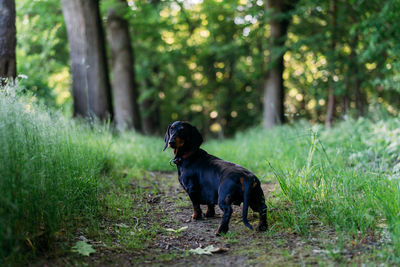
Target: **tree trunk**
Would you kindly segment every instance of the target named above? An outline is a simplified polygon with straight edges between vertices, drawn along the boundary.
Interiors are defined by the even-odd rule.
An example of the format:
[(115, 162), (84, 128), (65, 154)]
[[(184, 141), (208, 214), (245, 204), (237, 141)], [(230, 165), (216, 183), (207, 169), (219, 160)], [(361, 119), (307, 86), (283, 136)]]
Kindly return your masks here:
[(332, 0), (330, 1), (331, 29), (331, 50), (332, 56), (330, 60), (330, 77), (329, 84), (328, 97), (327, 112), (325, 120), (325, 127), (331, 127), (335, 116), (336, 104), (334, 77), (335, 73), (335, 61), (336, 39), (337, 22), (336, 19), (336, 0)]
[(351, 52), (350, 53), (350, 67), (351, 69), (350, 74), (352, 75), (351, 79), (353, 83), (350, 85), (353, 86), (354, 92), (354, 97), (356, 112), (356, 116), (359, 117), (363, 115), (364, 115), (365, 107), (365, 102), (366, 102), (364, 93), (363, 92), (361, 86), (361, 75), (363, 67), (358, 65), (357, 60), (358, 56), (356, 51), (356, 47), (358, 40), (358, 36), (355, 36), (352, 41), (350, 45)]
[[(357, 117), (360, 117), (364, 115), (365, 113), (366, 99), (365, 95), (362, 90), (361, 85), (361, 81), (359, 77), (360, 76), (356, 76), (354, 81), (354, 85), (355, 99), (356, 113)], [(358, 72), (357, 75), (359, 75)]]
[(284, 95), (283, 80), (282, 76), (283, 72), (283, 56), (278, 57), (282, 57), (276, 62), (277, 66), (275, 66), (269, 71), (267, 79), (264, 90), (264, 128), (268, 129), (273, 127), (284, 122), (284, 107), (283, 109)]
[[(284, 88), (283, 83), (284, 59), (283, 61), (284, 52), (275, 52), (280, 50), (286, 41), (286, 36), (289, 24), (289, 19), (278, 19), (275, 17), (270, 19), (270, 36), (271, 40), (270, 49), (270, 59), (269, 59), (271, 67), (268, 73), (264, 88), (264, 98), (263, 102), (264, 108), (263, 120), (264, 128), (268, 129), (284, 122)], [(291, 4), (287, 4), (286, 1), (274, 0), (266, 0), (266, 8), (274, 10), (275, 15), (288, 11), (294, 7), (294, 0)]]
[(115, 0), (120, 4), (119, 8), (109, 8), (107, 15), (107, 35), (111, 50), (111, 55), (113, 79), (112, 82), (114, 102), (114, 107), (115, 119), (117, 126), (120, 130), (127, 128), (133, 128), (138, 131), (142, 131), (140, 112), (138, 104), (138, 88), (134, 68), (134, 53), (131, 44), (128, 21), (117, 11), (125, 10), (128, 6), (125, 0)]
[(147, 111), (147, 115), (145, 112), (143, 115), (143, 131), (145, 134), (152, 135), (156, 135), (160, 134), (159, 125), (160, 125), (159, 108), (157, 103), (152, 99), (144, 99), (141, 105), (143, 109)]
[[(15, 4), (14, 0), (0, 0), (0, 79), (7, 78), (13, 80), (16, 76), (16, 56), (15, 52), (16, 46), (16, 28), (15, 23), (16, 17)], [(0, 85), (5, 83), (1, 81)]]
[[(154, 90), (154, 92), (149, 95), (141, 102), (143, 123), (143, 130), (145, 134), (156, 135), (160, 134), (160, 109), (159, 104), (156, 99), (157, 99), (157, 94), (158, 90), (157, 85), (155, 85), (151, 79), (151, 77), (147, 77), (144, 82), (143, 88), (147, 88), (144, 90)], [(159, 73), (159, 69), (157, 66), (153, 66), (152, 71), (152, 76), (157, 76)]]
[(328, 98), (327, 111), (325, 119), (325, 125), (328, 129), (329, 128), (332, 126), (334, 115), (335, 117), (336, 102), (336, 98), (334, 94), (334, 89), (332, 85), (330, 85), (328, 93)]
[(62, 0), (62, 9), (66, 24), (70, 49), (71, 70), (73, 79), (72, 84), (72, 90), (74, 102), (74, 116), (80, 116), (92, 118), (96, 117), (102, 120), (107, 119), (112, 117), (112, 109), (111, 92), (108, 74), (104, 42), (104, 35), (99, 10), (99, 0)]

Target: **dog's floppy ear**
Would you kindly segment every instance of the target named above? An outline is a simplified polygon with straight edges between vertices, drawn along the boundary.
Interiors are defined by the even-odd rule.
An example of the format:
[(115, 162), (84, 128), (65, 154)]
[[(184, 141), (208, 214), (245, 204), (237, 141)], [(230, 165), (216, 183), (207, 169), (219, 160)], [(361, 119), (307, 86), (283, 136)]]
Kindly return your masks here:
[(165, 148), (164, 146), (163, 151), (165, 151), (168, 146), (168, 142), (170, 138), (170, 133), (169, 133), (171, 125), (169, 125), (164, 138), (165, 140)]
[(199, 131), (198, 131), (196, 127), (192, 126), (191, 132), (191, 136), (190, 141), (191, 139), (192, 144), (195, 148), (199, 148), (203, 142), (203, 140), (202, 136)]

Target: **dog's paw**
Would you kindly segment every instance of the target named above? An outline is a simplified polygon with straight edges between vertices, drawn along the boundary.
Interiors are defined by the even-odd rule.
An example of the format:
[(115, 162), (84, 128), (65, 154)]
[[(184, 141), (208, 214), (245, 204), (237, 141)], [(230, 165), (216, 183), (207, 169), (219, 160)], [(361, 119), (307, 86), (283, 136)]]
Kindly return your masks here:
[(216, 237), (217, 236), (221, 236), (221, 234), (224, 234), (228, 232), (229, 228), (228, 226), (219, 226), (218, 230), (215, 232)]
[(203, 217), (201, 212), (194, 212), (192, 215), (192, 220), (199, 220), (203, 218), (201, 217)]
[(209, 212), (211, 211), (207, 211), (205, 214), (205, 217), (210, 218), (211, 217), (215, 217), (215, 211)]
[(215, 217), (215, 209), (213, 205), (208, 205), (207, 208), (205, 215), (205, 217)]
[(260, 232), (267, 231), (268, 229), (268, 225), (265, 223), (261, 223), (263, 224), (259, 224), (256, 229), (256, 230)]

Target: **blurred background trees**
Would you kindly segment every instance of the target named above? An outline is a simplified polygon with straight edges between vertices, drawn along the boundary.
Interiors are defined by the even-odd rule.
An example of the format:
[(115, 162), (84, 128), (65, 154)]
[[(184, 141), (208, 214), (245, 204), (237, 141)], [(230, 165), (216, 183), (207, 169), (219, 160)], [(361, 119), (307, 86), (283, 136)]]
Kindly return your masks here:
[[(95, 75), (98, 85), (90, 85), (91, 78), (86, 77), (78, 87), (79, 93), (89, 89), (98, 92), (112, 79), (111, 97), (103, 93), (99, 101), (113, 103), (113, 108), (104, 106), (100, 111), (114, 114), (117, 124), (135, 128), (148, 134), (160, 134), (172, 120), (188, 120), (210, 135), (224, 137), (249, 127), (262, 124), (267, 128), (282, 122), (292, 122), (301, 119), (313, 122), (325, 122), (328, 127), (336, 120), (349, 116), (356, 117), (373, 113), (398, 115), (400, 104), (400, 60), (400, 1), (330, 0), (313, 1), (309, 0), (288, 1), (264, 0), (142, 0), (122, 2), (118, 0), (88, 1), (63, 1), (63, 9), (59, 0), (36, 1), (18, 0), (17, 5), (17, 71), (29, 78), (20, 80), (21, 84), (34, 93), (36, 98), (72, 116), (75, 99), (68, 88), (75, 88), (76, 75), (83, 75), (94, 63), (74, 73), (73, 44), (68, 45), (67, 33), (75, 22), (80, 30), (95, 31), (93, 27), (105, 29), (109, 42), (105, 43), (106, 73)], [(99, 25), (69, 20), (66, 14), (75, 8), (67, 6), (73, 2), (78, 3), (82, 7), (90, 3), (100, 8)], [(97, 43), (80, 37), (77, 41), (88, 43), (77, 46), (88, 54), (96, 51)], [(77, 62), (89, 62), (87, 56), (77, 56)], [(81, 18), (89, 21), (91, 16), (87, 15)]]

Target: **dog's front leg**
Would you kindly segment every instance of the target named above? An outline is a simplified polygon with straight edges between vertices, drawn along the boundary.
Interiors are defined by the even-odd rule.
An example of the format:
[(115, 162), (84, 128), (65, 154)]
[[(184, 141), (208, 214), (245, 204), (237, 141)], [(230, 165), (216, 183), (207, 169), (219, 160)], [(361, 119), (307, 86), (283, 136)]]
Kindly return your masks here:
[(202, 210), (201, 210), (197, 195), (195, 191), (188, 191), (189, 196), (191, 200), (193, 206), (193, 210), (192, 219), (197, 220), (202, 218)]
[(186, 192), (188, 194), (193, 206), (193, 210), (192, 219), (196, 220), (202, 218), (202, 212), (200, 207), (200, 203), (197, 190), (196, 189), (196, 185), (192, 176), (183, 175), (182, 173), (182, 176), (180, 171), (179, 173), (179, 178), (178, 178), (180, 183)]
[(194, 203), (192, 201), (193, 205), (193, 210), (192, 219), (197, 220), (202, 219), (202, 212), (200, 206), (200, 204)]
[(192, 219), (197, 220), (202, 218), (202, 211), (200, 207), (200, 203), (198, 195), (199, 193), (196, 189), (196, 187), (192, 180), (191, 179), (187, 179), (185, 184), (186, 186), (185, 187), (186, 191), (188, 194), (193, 206), (193, 210)]
[(205, 216), (206, 217), (214, 217), (215, 215), (215, 205), (212, 204), (208, 204), (207, 206), (207, 210)]

